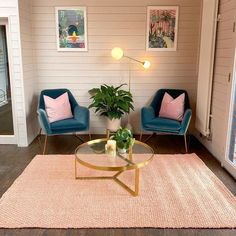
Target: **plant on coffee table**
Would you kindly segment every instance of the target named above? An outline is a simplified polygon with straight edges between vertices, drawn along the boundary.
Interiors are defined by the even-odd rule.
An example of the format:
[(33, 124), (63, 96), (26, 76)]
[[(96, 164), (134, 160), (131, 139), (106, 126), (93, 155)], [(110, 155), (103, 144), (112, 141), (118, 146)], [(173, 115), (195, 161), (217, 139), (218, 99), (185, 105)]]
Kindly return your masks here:
[(112, 139), (116, 141), (117, 147), (119, 151), (119, 152), (123, 153), (127, 151), (129, 148), (129, 147), (133, 145), (135, 140), (133, 137), (132, 133), (129, 129), (125, 128), (119, 128), (116, 132), (111, 138)]

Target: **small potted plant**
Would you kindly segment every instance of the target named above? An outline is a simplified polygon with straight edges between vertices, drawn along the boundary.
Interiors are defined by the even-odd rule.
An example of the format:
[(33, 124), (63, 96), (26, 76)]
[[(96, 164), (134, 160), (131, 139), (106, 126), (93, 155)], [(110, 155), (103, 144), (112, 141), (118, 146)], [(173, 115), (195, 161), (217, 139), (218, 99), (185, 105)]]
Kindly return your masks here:
[(133, 103), (132, 94), (128, 91), (123, 90), (120, 88), (126, 84), (123, 84), (117, 87), (111, 86), (105, 84), (98, 88), (94, 88), (90, 90), (89, 91), (89, 92), (91, 96), (92, 102), (89, 107), (90, 108), (95, 108), (95, 113), (99, 113), (102, 117), (103, 116), (107, 117), (107, 129), (112, 130), (110, 131), (115, 131), (120, 127), (121, 121), (121, 117), (125, 114), (129, 113), (130, 109), (134, 110)]
[(133, 145), (135, 140), (133, 137), (132, 133), (129, 129), (125, 128), (119, 128), (116, 132), (111, 138), (112, 139), (116, 141), (117, 149), (118, 147), (118, 152), (123, 154), (124, 153), (129, 149), (129, 147)]

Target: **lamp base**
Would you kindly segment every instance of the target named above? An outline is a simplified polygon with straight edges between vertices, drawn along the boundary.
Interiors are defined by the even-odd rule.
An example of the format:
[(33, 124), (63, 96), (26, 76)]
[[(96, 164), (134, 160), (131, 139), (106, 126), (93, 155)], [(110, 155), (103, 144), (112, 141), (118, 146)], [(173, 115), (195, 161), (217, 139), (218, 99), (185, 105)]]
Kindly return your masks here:
[(126, 128), (130, 130), (132, 132), (133, 132), (133, 128), (131, 124), (129, 123), (127, 123)]

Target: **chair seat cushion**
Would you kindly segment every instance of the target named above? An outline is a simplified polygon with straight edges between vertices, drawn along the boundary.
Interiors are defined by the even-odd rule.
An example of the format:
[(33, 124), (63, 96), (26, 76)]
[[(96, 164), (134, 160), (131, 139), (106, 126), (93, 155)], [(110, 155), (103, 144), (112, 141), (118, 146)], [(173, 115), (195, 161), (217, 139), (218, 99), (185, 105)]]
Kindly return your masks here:
[(58, 121), (51, 123), (51, 129), (53, 132), (54, 133), (66, 133), (80, 131), (85, 130), (87, 127), (87, 125), (82, 123), (75, 119), (71, 118), (70, 119), (66, 119)]
[(179, 121), (175, 120), (158, 117), (156, 117), (156, 118), (152, 120), (145, 124), (144, 129), (145, 127), (145, 130), (155, 131), (159, 132), (163, 132), (178, 133), (181, 128), (181, 123)]

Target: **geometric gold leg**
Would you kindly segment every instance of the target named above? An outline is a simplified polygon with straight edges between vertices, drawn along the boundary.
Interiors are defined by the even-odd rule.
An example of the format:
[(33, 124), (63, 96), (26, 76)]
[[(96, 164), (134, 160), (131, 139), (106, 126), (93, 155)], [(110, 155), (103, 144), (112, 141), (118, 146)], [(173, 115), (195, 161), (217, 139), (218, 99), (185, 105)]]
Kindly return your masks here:
[(139, 184), (140, 172), (140, 168), (137, 168), (135, 171), (135, 196), (138, 196), (139, 192)]
[(106, 138), (109, 139), (110, 137), (110, 130), (108, 129), (106, 129)]
[(84, 180), (88, 180), (103, 179), (113, 179), (113, 176), (91, 176), (93, 177), (89, 176), (90, 177), (84, 176), (86, 177), (82, 176), (78, 176), (78, 172), (77, 174), (78, 171), (76, 157), (75, 160), (75, 179)]
[[(136, 169), (135, 170), (135, 181), (134, 190), (133, 190), (123, 182), (117, 178), (118, 175), (113, 176), (114, 181), (117, 183), (132, 195), (134, 196), (138, 196), (139, 192), (139, 183), (140, 169), (138, 168)], [(119, 172), (119, 175), (123, 172), (123, 170), (120, 174)]]
[(133, 196), (138, 196), (139, 192), (139, 181), (140, 169), (138, 168), (135, 169), (135, 181), (134, 190), (133, 190), (123, 182), (117, 178), (117, 177), (125, 171), (118, 171), (115, 175), (111, 176), (104, 176), (82, 177), (77, 175), (77, 162), (75, 157), (75, 179), (84, 180), (113, 180), (123, 188), (127, 191)]
[(75, 167), (74, 171), (75, 175), (75, 180), (77, 177), (77, 163), (76, 158), (75, 156), (75, 160), (74, 167)]

